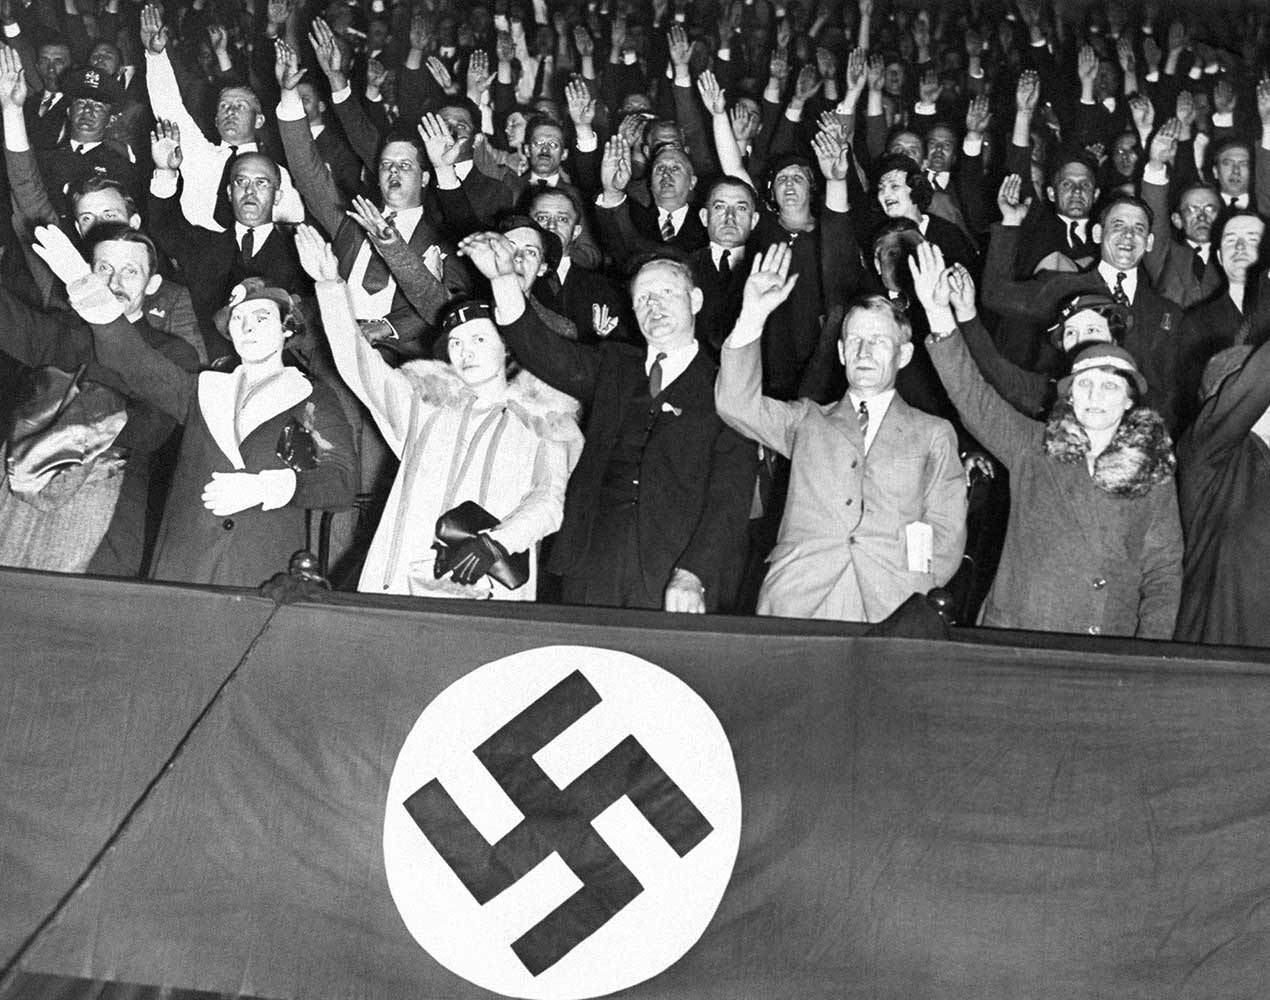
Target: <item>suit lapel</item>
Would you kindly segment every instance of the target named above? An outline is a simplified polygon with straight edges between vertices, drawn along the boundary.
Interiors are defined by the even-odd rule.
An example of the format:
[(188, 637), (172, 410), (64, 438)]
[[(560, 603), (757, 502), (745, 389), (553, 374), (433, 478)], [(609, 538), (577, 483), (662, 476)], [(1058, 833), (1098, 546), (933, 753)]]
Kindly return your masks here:
[(198, 400), (201, 414), (213, 440), (235, 469), (244, 468), (235, 427), (235, 415), (238, 378), (238, 371), (230, 373), (216, 372), (204, 372), (198, 378)]

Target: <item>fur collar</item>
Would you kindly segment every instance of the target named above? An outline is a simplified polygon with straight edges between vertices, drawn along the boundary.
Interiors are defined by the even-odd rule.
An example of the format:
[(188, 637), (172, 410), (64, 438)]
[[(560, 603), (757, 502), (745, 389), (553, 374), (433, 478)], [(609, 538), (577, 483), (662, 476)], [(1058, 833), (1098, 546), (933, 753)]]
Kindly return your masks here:
[[(1176, 466), (1171, 441), (1162, 417), (1149, 407), (1137, 406), (1126, 414), (1106, 450), (1096, 458), (1092, 479), (1097, 487), (1113, 495), (1132, 498), (1144, 496), (1155, 486), (1172, 478)], [(1089, 437), (1076, 418), (1069, 400), (1059, 400), (1053, 408), (1044, 432), (1044, 448), (1048, 455), (1064, 463), (1084, 463), (1089, 447)]]
[[(580, 405), (575, 399), (549, 386), (526, 370), (522, 370), (508, 382), (507, 407), (525, 425), (547, 441), (580, 442), (582, 437), (578, 424)], [(426, 403), (442, 408), (461, 408), (475, 396), (449, 364), (441, 361), (422, 359), (409, 362), (400, 368)]]

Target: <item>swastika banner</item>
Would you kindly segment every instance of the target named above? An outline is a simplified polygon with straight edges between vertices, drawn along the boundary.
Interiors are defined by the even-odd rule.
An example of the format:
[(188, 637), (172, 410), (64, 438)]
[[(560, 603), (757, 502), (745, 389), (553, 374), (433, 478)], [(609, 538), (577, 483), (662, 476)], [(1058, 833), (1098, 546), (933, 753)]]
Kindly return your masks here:
[(1046, 647), (868, 638), (847, 627), (610, 612), (351, 601), (282, 608), (236, 594), (0, 572), (0, 706), (0, 998), (249, 998), (633, 998), (1234, 997), (1260, 994), (1270, 954), (1270, 669), (1252, 659), (1197, 659), (1193, 649), (1128, 643)]

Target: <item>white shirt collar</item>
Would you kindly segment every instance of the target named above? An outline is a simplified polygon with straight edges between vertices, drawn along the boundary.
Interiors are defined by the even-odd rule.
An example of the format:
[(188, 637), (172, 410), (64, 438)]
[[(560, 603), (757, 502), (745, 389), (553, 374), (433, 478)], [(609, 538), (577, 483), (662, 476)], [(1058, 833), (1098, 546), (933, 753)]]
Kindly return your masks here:
[[(263, 245), (270, 235), (274, 227), (272, 221), (258, 226), (253, 227), (253, 257), (260, 252)], [(234, 226), (235, 237), (240, 250), (248, 227), (239, 222), (235, 221)]]
[(530, 187), (535, 187), (543, 183), (547, 186), (553, 188), (558, 186), (561, 179), (559, 171), (547, 176), (541, 176), (530, 174), (528, 180)]
[(713, 263), (717, 270), (722, 255), (725, 250), (729, 253), (729, 265), (732, 270), (745, 261), (745, 246), (725, 247), (712, 241), (709, 245)]
[(1236, 196), (1222, 193), (1222, 198), (1226, 205), (1244, 209), (1249, 207), (1249, 194), (1246, 192)]
[(1212, 246), (1211, 242), (1202, 244), (1186, 239), (1188, 245), (1193, 251), (1197, 251), (1202, 259), (1206, 265), (1210, 259), (1211, 250)]
[(464, 181), (474, 167), (474, 160), (469, 159), (456, 163), (454, 168), (460, 182)]
[(101, 145), (101, 141), (78, 142), (72, 139), (70, 143), (72, 150), (78, 153), (91, 151)]
[[(1118, 269), (1104, 261), (1100, 261), (1098, 265), (1099, 273), (1107, 285), (1109, 292), (1114, 293), (1117, 283)], [(1123, 284), (1125, 292), (1131, 305), (1135, 299), (1138, 277), (1137, 268), (1132, 268), (1122, 272), (1126, 275)]]
[(1062, 223), (1067, 233), (1070, 233), (1072, 224), (1075, 223), (1077, 227), (1077, 232), (1081, 240), (1087, 240), (1089, 219), (1077, 219), (1059, 214), (1058, 217)]
[(317, 123), (310, 123), (309, 127), (312, 137), (315, 141), (325, 130), (325, 123), (319, 120)]
[[(678, 348), (664, 352), (666, 356), (662, 361), (662, 384), (663, 390), (682, 374), (697, 355), (699, 347), (698, 343), (695, 339), (688, 344)], [(646, 356), (645, 365), (646, 374), (650, 373), (658, 354), (663, 352), (648, 345)]]
[(571, 267), (571, 257), (567, 254), (563, 254), (557, 269), (557, 273), (558, 279), (562, 285), (566, 280), (568, 274)]
[(678, 234), (683, 225), (690, 206), (686, 204), (669, 213), (658, 207), (658, 224), (659, 228), (663, 226), (667, 217), (669, 217), (676, 234)]
[(858, 395), (852, 390), (848, 390), (847, 397), (850, 402), (853, 413), (858, 414), (861, 402), (866, 402), (869, 416), (869, 423), (865, 438), (865, 449), (866, 455), (874, 440), (895, 395), (896, 391), (893, 387), (887, 390), (867, 399)]

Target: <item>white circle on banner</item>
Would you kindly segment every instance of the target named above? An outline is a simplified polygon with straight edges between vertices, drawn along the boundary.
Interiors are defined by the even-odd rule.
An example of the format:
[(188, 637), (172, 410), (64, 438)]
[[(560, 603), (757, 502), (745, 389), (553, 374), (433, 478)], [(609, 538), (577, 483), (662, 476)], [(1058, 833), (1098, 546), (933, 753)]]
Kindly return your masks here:
[[(384, 827), (385, 868), (392, 897), (410, 934), (438, 963), (477, 986), (511, 997), (548, 1000), (587, 1000), (639, 984), (671, 966), (695, 944), (711, 921), (731, 877), (741, 837), (741, 794), (732, 751), (724, 729), (706, 702), (684, 682), (652, 663), (627, 653), (593, 647), (553, 646), (521, 652), (479, 667), (450, 685), (424, 709), (402, 746), (390, 781)], [(500, 737), (501, 761), (518, 764), (517, 775), (542, 774), (524, 813), (474, 751), (533, 705), (552, 707), (538, 733), (559, 731), (539, 748), (528, 724)], [(595, 908), (569, 906), (615, 896), (624, 902), (610, 915), (595, 917)], [(591, 790), (576, 814), (566, 796)], [(581, 872), (573, 871), (563, 854), (582, 859)], [(525, 798), (524, 783), (513, 785), (513, 794)], [(562, 919), (559, 908), (574, 912), (578, 919)], [(607, 864), (588, 865), (598, 851)], [(590, 851), (578, 854), (579, 833)], [(632, 799), (643, 799), (647, 818)], [(550, 834), (566, 832), (558, 844)]]

